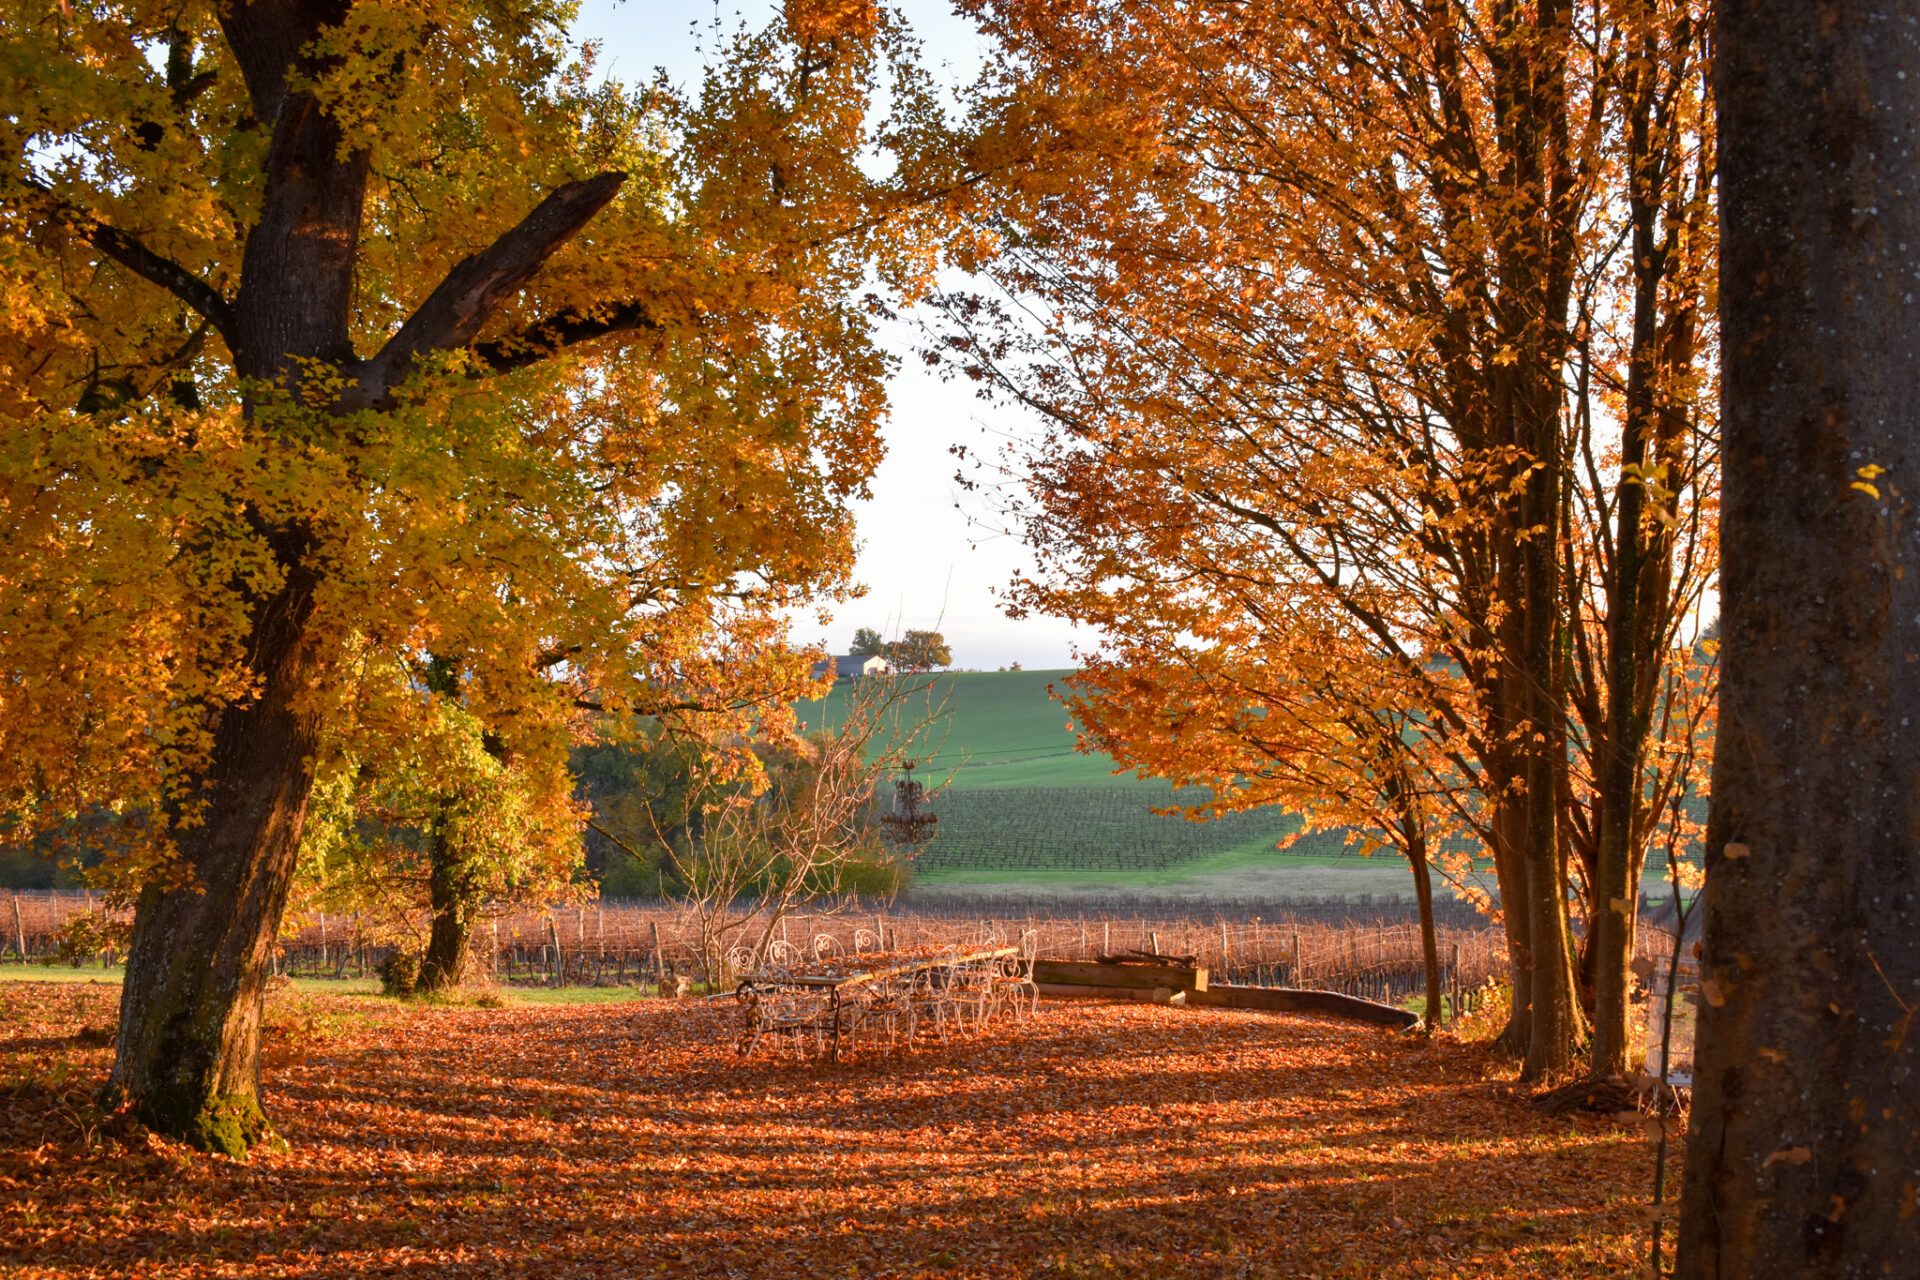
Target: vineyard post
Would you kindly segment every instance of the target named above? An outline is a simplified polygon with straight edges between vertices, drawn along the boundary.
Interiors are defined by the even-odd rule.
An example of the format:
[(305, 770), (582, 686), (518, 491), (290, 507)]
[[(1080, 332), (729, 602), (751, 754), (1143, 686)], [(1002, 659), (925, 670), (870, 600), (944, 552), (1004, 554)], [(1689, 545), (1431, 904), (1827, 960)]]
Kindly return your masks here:
[(658, 920), (650, 920), (649, 925), (653, 947), (653, 959), (657, 983), (665, 984), (665, 972), (664, 954)]
[(27, 961), (26, 943), (19, 896), (16, 892), (12, 897), (12, 908), (16, 946), (22, 963)]
[(1223, 917), (1220, 923), (1220, 968), (1224, 980), (1228, 968), (1229, 956), (1229, 927), (1227, 922)]
[(357, 976), (364, 978), (366, 970), (364, 944), (361, 925), (361, 913), (357, 910), (354, 915), (351, 950), (358, 967)]
[(1112, 955), (1111, 936), (1111, 919), (1103, 919), (1103, 955)]
[(1147, 933), (1150, 953), (1156, 956), (1160, 954), (1160, 942), (1158, 930), (1151, 930)]
[(549, 985), (559, 986), (562, 969), (561, 946), (557, 931), (557, 925), (553, 914), (550, 910), (545, 921), (552, 950), (552, 958), (549, 974)]
[(491, 921), (491, 933), (492, 943), (489, 966), (489, 976), (497, 978), (499, 970), (500, 947), (498, 919), (496, 915)]
[(1293, 971), (1292, 980), (1297, 984), (1301, 979), (1304, 969), (1302, 957), (1300, 932), (1297, 927), (1292, 930), (1292, 948), (1291, 967)]

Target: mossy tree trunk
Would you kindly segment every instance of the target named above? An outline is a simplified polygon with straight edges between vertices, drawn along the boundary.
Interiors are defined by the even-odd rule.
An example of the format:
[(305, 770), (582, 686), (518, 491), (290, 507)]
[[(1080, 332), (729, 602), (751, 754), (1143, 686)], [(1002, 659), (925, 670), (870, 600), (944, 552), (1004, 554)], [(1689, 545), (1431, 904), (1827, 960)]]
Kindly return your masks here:
[(268, 957), (286, 901), (312, 779), (311, 761), (319, 740), (316, 718), (294, 706), (293, 697), (324, 659), (308, 632), (313, 577), (298, 571), (262, 609), (257, 637), (265, 688), (257, 702), (222, 713), (206, 783), (206, 820), (180, 840), (191, 883), (174, 887), (149, 886), (138, 899), (124, 981), (116, 1055), (106, 1095), (111, 1104), (125, 1102), (143, 1123), (201, 1148), (238, 1156), (269, 1131), (259, 1100), (258, 1047)]
[(483, 905), (478, 887), (473, 883), (464, 861), (441, 834), (436, 832), (431, 844), (429, 885), (431, 916), (430, 933), (415, 989), (422, 992), (441, 992), (456, 989), (466, 979), (472, 932)]

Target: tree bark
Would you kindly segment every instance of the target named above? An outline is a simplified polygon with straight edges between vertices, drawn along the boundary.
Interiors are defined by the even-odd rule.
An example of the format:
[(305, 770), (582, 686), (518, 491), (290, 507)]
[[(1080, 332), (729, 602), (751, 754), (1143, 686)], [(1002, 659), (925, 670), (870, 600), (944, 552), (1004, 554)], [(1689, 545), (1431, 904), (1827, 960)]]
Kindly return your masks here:
[(1414, 878), (1423, 956), (1426, 994), (1426, 1007), (1423, 1021), (1426, 1034), (1431, 1035), (1440, 1024), (1440, 1012), (1444, 999), (1433, 907), (1431, 869), (1429, 865), (1426, 828), (1418, 812), (1410, 812), (1403, 823), (1406, 839), (1405, 850)]
[[(109, 1095), (154, 1129), (236, 1156), (269, 1130), (258, 1096), (258, 1038), (268, 952), (279, 925), (293, 871), (322, 728), (310, 701), (331, 677), (331, 641), (309, 632), (320, 573), (314, 533), (294, 520), (273, 526), (255, 512), (252, 517), (282, 575), (281, 585), (252, 600), (247, 652), (258, 691), (251, 702), (224, 705), (214, 713), (213, 753), (183, 805), (177, 842), (188, 884), (147, 887), (137, 902)], [(246, 236), (237, 295), (229, 311), (209, 301), (203, 308), (228, 341), (252, 430), (273, 432), (309, 369), (361, 373), (349, 331), (370, 161), (367, 151), (347, 149), (342, 131), (315, 95), (300, 88), (325, 71), (305, 52), (324, 28), (345, 18), (348, 0), (264, 0), (220, 9), (221, 26), (245, 79), (254, 118), (270, 126), (257, 219)], [(371, 371), (388, 380), (402, 377), (415, 357), (440, 345), (466, 344), (507, 297), (611, 198), (622, 177), (612, 174), (559, 189), (487, 251), (460, 264)], [(642, 309), (624, 305), (592, 324), (538, 328), (541, 355), (558, 343), (648, 322)]]
[(480, 908), (477, 892), (465, 872), (465, 866), (445, 840), (436, 832), (431, 847), (429, 889), (432, 914), (429, 939), (416, 984), (416, 990), (430, 993), (456, 989), (465, 978), (471, 933)]
[(1920, 1253), (1915, 1134), (1920, 1134), (1920, 917), (1920, 524), (1911, 499), (1920, 489), (1920, 277), (1920, 35), (1908, 7), (1861, 0), (1733, 0), (1718, 9), (1717, 78), (1722, 194), (1723, 639), (1720, 718), (1708, 835), (1701, 1012), (1677, 1274), (1758, 1280), (1910, 1274)]
[[(137, 900), (109, 1098), (126, 1101), (144, 1123), (201, 1147), (238, 1156), (269, 1129), (258, 1099), (258, 1039), (268, 951), (278, 928), (298, 848), (321, 730), (315, 711), (301, 703), (328, 676), (325, 644), (309, 632), (319, 572), (310, 562), (314, 538), (303, 528), (259, 526), (284, 577), (278, 590), (253, 602), (248, 652), (260, 686), (254, 702), (223, 706), (217, 713), (212, 757), (190, 800), (205, 808), (176, 840), (192, 883), (175, 888), (148, 887)], [(273, 68), (249, 63), (250, 39), (274, 43), (287, 35), (253, 30), (269, 19), (242, 12), (229, 31), (257, 108), (271, 106), (274, 122), (259, 220), (248, 234), (233, 321), (235, 369), (267, 386), (294, 386), (306, 358), (340, 365), (353, 359), (348, 327), (352, 276), (368, 168), (365, 152), (342, 153), (342, 134), (309, 95), (284, 93), (287, 62)], [(311, 5), (302, 12), (309, 39), (332, 9)], [(251, 391), (245, 404), (250, 420), (260, 421), (262, 404)]]
[(258, 1046), (268, 955), (284, 909), (312, 780), (310, 764), (320, 736), (316, 715), (294, 700), (327, 661), (308, 629), (315, 580), (289, 548), (297, 568), (258, 612), (254, 646), (265, 690), (255, 703), (222, 711), (205, 783), (205, 820), (179, 841), (192, 882), (180, 887), (149, 886), (138, 899), (123, 988), (116, 1056), (107, 1090), (109, 1102), (128, 1102), (135, 1116), (153, 1129), (236, 1157), (270, 1131), (259, 1101)]

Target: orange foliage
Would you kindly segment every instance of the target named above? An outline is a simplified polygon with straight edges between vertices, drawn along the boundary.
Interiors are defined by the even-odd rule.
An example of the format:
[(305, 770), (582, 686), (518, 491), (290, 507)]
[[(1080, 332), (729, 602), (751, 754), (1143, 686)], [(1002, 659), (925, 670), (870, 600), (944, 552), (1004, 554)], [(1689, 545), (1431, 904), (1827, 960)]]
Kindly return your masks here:
[(1368, 1028), (1301, 1017), (1124, 1005), (1046, 1004), (1038, 1021), (897, 1060), (818, 1064), (731, 1055), (732, 1006), (707, 1002), (478, 1010), (404, 1008), (363, 998), (276, 994), (263, 1056), (289, 1150), (258, 1150), (248, 1165), (200, 1158), (88, 1105), (108, 1053), (73, 1037), (111, 1017), (111, 987), (10, 986), (0, 1036), (0, 1179), (0, 1257), (20, 1276), (423, 1275), (920, 1277), (1616, 1277), (1634, 1268), (1652, 1157), (1639, 1132), (1596, 1117), (1544, 1117), (1495, 1080), (1501, 1065), (1481, 1048), (1443, 1041), (1430, 1046)]

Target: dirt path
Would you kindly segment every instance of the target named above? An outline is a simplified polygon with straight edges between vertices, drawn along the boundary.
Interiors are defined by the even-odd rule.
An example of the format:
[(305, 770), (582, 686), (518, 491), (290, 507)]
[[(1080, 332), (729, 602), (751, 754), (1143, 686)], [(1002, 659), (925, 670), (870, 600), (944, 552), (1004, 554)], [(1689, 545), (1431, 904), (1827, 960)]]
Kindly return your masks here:
[(863, 1277), (1614, 1276), (1631, 1272), (1651, 1154), (1631, 1132), (1599, 1120), (1546, 1119), (1516, 1104), (1481, 1051), (1305, 1018), (1137, 1006), (1047, 1004), (1039, 1022), (901, 1059), (828, 1066), (731, 1056), (723, 1004), (412, 1010), (367, 998), (280, 994), (270, 1009), (269, 1107), (292, 1146), (242, 1165), (192, 1156), (88, 1105), (111, 1052), (75, 1034), (111, 1021), (113, 988), (7, 984), (0, 1022), (0, 1272), (25, 1276), (510, 1276)]

